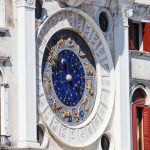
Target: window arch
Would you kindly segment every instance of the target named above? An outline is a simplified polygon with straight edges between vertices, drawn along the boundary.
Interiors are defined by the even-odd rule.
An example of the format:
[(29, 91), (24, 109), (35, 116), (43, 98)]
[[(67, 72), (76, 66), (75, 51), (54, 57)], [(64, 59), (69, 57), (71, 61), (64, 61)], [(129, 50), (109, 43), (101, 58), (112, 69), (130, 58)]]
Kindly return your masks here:
[(133, 150), (142, 149), (148, 149), (150, 146), (150, 130), (149, 132), (150, 124), (150, 114), (149, 97), (149, 92), (147, 87), (143, 85), (137, 85), (134, 89), (132, 93), (132, 136), (133, 146)]
[(147, 97), (147, 95), (145, 91), (141, 88), (137, 88), (134, 92), (132, 96), (132, 101), (135, 105), (135, 103), (138, 104), (145, 105)]

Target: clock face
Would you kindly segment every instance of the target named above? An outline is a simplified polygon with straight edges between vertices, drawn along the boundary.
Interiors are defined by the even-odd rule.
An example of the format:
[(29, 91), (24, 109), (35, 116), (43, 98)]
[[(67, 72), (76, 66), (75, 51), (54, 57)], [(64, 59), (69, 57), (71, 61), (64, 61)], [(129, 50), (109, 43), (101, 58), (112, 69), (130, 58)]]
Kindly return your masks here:
[(61, 30), (53, 35), (47, 44), (44, 54), (42, 68), (43, 86), (49, 106), (59, 119), (66, 124), (71, 125), (76, 125), (81, 123), (86, 120), (91, 113), (94, 107), (95, 102), (96, 88), (96, 80), (95, 76), (96, 74), (96, 69), (94, 59), (90, 49), (82, 38), (76, 32), (69, 30)]
[(83, 12), (77, 9), (71, 8), (66, 8), (58, 11), (46, 19), (39, 31), (36, 45), (37, 49), (36, 57), (37, 55), (37, 92), (38, 106), (40, 119), (45, 126), (49, 129), (50, 133), (58, 140), (64, 144), (73, 147), (86, 147), (98, 140), (98, 139), (104, 132), (109, 122), (112, 113), (114, 101), (114, 70), (109, 48), (101, 31), (94, 21), (87, 15)]

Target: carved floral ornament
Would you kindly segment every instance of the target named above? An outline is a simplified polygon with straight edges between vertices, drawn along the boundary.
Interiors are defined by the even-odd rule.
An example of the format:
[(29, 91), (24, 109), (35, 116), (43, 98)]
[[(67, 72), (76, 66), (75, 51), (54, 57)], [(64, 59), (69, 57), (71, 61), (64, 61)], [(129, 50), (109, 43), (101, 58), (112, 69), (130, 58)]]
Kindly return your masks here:
[[(114, 101), (114, 72), (112, 60), (109, 49), (102, 32), (93, 20), (85, 13), (77, 9), (71, 8), (62, 9), (49, 17), (42, 26), (39, 32), (36, 46), (37, 52), (37, 81), (38, 97), (39, 103), (38, 103), (40, 115), (43, 122), (48, 128), (51, 133), (61, 142), (72, 147), (85, 147), (93, 143), (102, 135), (108, 124), (112, 113)], [(72, 102), (70, 100), (71, 94), (66, 97), (67, 91), (73, 93), (79, 89), (78, 93), (81, 92)], [(75, 87), (74, 85), (82, 78), (83, 87), (79, 84)], [(95, 68), (93, 67), (91, 61), (92, 63), (94, 58)], [(78, 72), (78, 68), (82, 68), (79, 74)], [(89, 57), (93, 54), (93, 58)], [(60, 89), (64, 87), (64, 91)], [(66, 77), (66, 71), (68, 72)]]

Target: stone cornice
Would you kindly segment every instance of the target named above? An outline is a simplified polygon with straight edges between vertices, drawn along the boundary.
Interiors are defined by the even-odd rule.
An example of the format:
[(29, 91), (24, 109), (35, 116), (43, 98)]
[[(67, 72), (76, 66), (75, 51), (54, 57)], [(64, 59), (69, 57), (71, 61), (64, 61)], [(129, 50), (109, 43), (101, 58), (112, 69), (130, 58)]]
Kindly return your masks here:
[(150, 5), (135, 3), (133, 5), (133, 16), (131, 18), (132, 20), (139, 21), (144, 21), (142, 22), (146, 21), (150, 21)]
[(117, 27), (120, 23), (120, 20), (122, 22), (123, 20), (123, 25), (126, 27), (128, 27), (128, 19), (131, 15), (132, 17), (132, 9), (128, 6), (123, 6), (119, 5), (114, 9), (112, 9), (113, 16), (114, 20), (114, 23)]
[(61, 0), (59, 1), (64, 2), (68, 5), (73, 7), (77, 7), (81, 4), (83, 3), (93, 5), (101, 6), (105, 6), (109, 5), (111, 0)]

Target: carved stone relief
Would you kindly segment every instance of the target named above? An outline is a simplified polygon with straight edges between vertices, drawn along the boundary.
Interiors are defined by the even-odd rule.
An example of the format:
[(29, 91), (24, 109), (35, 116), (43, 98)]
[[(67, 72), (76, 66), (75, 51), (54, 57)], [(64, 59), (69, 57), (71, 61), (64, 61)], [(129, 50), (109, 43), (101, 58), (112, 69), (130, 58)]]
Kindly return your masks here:
[(130, 18), (136, 21), (143, 21), (141, 20), (146, 21), (150, 21), (150, 6), (149, 5), (137, 4), (139, 3), (134, 3), (133, 6), (133, 16)]

